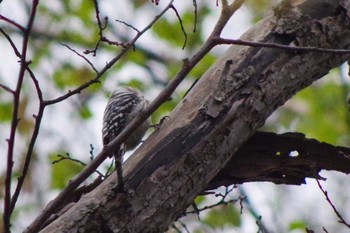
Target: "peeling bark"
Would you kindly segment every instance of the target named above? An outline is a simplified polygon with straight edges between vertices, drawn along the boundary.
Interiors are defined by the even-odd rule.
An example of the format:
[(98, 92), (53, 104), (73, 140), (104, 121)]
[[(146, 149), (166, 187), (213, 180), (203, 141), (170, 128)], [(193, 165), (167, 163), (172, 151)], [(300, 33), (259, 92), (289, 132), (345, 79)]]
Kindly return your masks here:
[[(42, 232), (161, 232), (166, 230), (170, 224), (180, 216), (197, 195), (207, 188), (208, 184), (235, 154), (239, 147), (262, 125), (270, 114), (298, 91), (325, 75), (330, 69), (339, 65), (350, 56), (325, 53), (293, 53), (278, 49), (236, 46), (232, 46), (225, 55), (212, 66), (171, 114), (169, 119), (154, 133), (146, 141), (124, 165), (125, 181), (129, 191), (126, 195), (116, 193), (117, 179), (114, 173), (94, 190), (84, 196), (64, 214), (45, 228)], [(350, 32), (348, 22), (349, 9), (345, 6), (346, 1), (310, 0), (294, 6), (289, 1), (285, 1), (275, 9), (274, 15), (263, 20), (245, 34), (243, 40), (257, 41), (299, 46), (313, 46), (325, 48), (348, 48), (350, 41)]]

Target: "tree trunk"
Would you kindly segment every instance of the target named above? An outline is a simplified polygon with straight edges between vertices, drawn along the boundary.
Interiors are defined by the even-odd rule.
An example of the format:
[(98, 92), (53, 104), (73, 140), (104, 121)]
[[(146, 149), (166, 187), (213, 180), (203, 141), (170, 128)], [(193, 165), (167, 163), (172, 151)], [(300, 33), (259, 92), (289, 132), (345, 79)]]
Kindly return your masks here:
[[(202, 192), (213, 178), (234, 155), (238, 148), (262, 125), (270, 114), (298, 91), (306, 87), (349, 58), (349, 54), (340, 55), (332, 53), (294, 52), (279, 49), (233, 45), (222, 58), (217, 61), (202, 77), (189, 93), (170, 115), (160, 128), (153, 133), (124, 165), (124, 175), (128, 194), (116, 193), (117, 179), (114, 173), (94, 190), (84, 196), (62, 216), (45, 228), (43, 232), (164, 232), (170, 224), (180, 216), (198, 194)], [(336, 48), (340, 49), (347, 48), (350, 42), (349, 18), (350, 12), (347, 1), (325, 0), (309, 0), (297, 6), (291, 5), (290, 1), (284, 1), (274, 9), (274, 15), (263, 20), (245, 34), (241, 40), (308, 47)]]

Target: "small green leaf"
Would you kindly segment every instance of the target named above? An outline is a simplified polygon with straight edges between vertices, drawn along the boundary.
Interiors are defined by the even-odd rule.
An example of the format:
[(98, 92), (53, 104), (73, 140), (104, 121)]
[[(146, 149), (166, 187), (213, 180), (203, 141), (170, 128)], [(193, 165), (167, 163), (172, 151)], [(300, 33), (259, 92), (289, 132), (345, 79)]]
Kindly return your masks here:
[(0, 102), (0, 122), (10, 122), (12, 118), (12, 109), (13, 103), (11, 102)]
[(89, 107), (85, 104), (81, 106), (79, 110), (80, 115), (83, 119), (87, 119), (91, 118), (92, 114), (92, 112), (91, 112)]
[(238, 210), (232, 204), (228, 204), (226, 205), (222, 205), (218, 207), (212, 209), (208, 214), (202, 221), (214, 229), (218, 228), (222, 228), (225, 226), (240, 226), (241, 222), (241, 216)]
[(92, 76), (91, 72), (88, 68), (84, 67), (77, 68), (68, 63), (65, 63), (62, 67), (62, 68), (57, 70), (54, 74), (53, 76), (54, 82), (58, 88), (63, 89), (70, 87), (75, 87), (80, 85), (90, 80)]
[(288, 227), (290, 231), (292, 230), (296, 230), (300, 229), (301, 230), (305, 230), (307, 226), (306, 227), (306, 223), (304, 221), (296, 220), (298, 221), (294, 221), (289, 223), (289, 227)]
[[(81, 171), (84, 167), (82, 165), (70, 160), (64, 160), (56, 163), (52, 165), (51, 174), (51, 187), (54, 189), (62, 189), (67, 185), (68, 181)], [(50, 155), (50, 161), (56, 161), (60, 158), (56, 155), (59, 153), (55, 153)]]
[(200, 205), (202, 203), (206, 200), (206, 197), (204, 196), (198, 196), (194, 199), (194, 203), (197, 205)]

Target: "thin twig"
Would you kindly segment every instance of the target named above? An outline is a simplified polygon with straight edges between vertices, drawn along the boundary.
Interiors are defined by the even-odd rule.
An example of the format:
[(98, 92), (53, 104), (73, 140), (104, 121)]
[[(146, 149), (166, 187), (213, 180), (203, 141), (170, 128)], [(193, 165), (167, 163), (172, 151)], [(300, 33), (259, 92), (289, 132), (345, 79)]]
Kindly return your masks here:
[(126, 26), (131, 28), (137, 32), (138, 34), (140, 32), (137, 28), (123, 21), (117, 19), (116, 22), (126, 25)]
[(37, 7), (39, 3), (39, 0), (32, 0), (32, 7), (28, 22), (26, 29), (20, 29), (24, 32), (22, 44), (22, 49), (20, 63), (20, 68), (17, 81), (17, 84), (14, 95), (12, 117), (10, 135), (9, 139), (7, 140), (8, 144), (7, 165), (5, 180), (4, 210), (3, 217), (3, 225), (4, 233), (10, 232), (10, 221), (11, 215), (15, 201), (11, 200), (11, 182), (13, 163), (13, 155), (14, 151), (15, 137), (19, 120), (18, 118), (19, 110), (20, 96), (26, 68), (28, 64), (26, 60), (27, 56), (27, 52), (30, 33), (31, 31), (36, 14)]
[(171, 8), (175, 13), (179, 21), (181, 28), (182, 31), (184, 35), (184, 43), (182, 49), (184, 49), (186, 45), (187, 41), (187, 35), (185, 30), (183, 24), (181, 17), (178, 12), (176, 8), (172, 5)]
[(196, 0), (193, 0), (194, 12), (194, 18), (195, 16), (194, 21), (193, 33), (197, 32), (196, 31), (198, 16), (198, 14), (197, 7), (198, 9), (197, 2)]
[(29, 170), (29, 167), (33, 152), (35, 143), (37, 138), (39, 134), (39, 130), (40, 128), (45, 106), (40, 104), (39, 109), (37, 114), (32, 116), (35, 118), (35, 124), (33, 132), (29, 143), (27, 152), (25, 158), (25, 162), (24, 162), (21, 174), (22, 175), (18, 177), (18, 180), (16, 188), (14, 193), (12, 197), (11, 206), (11, 213), (12, 213), (14, 209), (22, 187), (24, 183), (25, 178)]
[(73, 52), (77, 55), (85, 60), (96, 73), (98, 73), (98, 71), (94, 66), (86, 57), (82, 55), (78, 52), (66, 44), (62, 43), (59, 43), (63, 46), (64, 46)]
[(339, 221), (340, 223), (345, 225), (346, 227), (350, 228), (350, 224), (345, 221), (345, 220), (339, 212), (335, 206), (330, 199), (328, 195), (328, 192), (324, 190), (318, 179), (316, 179), (319, 189), (321, 190), (325, 197), (327, 201), (330, 205), (335, 213), (339, 219)]
[(27, 66), (26, 69), (30, 76), (34, 84), (37, 94), (39, 100), (39, 104), (42, 104), (43, 100), (43, 95), (38, 81), (31, 69)]
[(11, 89), (11, 88), (6, 86), (6, 85), (0, 83), (0, 87), (9, 92), (12, 94), (16, 93), (15, 92), (15, 91)]
[(39, 83), (31, 69), (27, 66), (26, 65), (26, 69), (30, 76), (34, 84), (37, 94), (39, 101), (39, 107), (38, 111), (36, 115), (33, 115), (34, 120), (35, 118), (35, 123), (33, 132), (29, 143), (27, 152), (25, 157), (25, 161), (21, 170), (21, 174), (18, 178), (18, 180), (16, 188), (14, 194), (12, 195), (11, 208), (11, 213), (12, 213), (15, 207), (16, 203), (21, 191), (26, 176), (29, 170), (29, 167), (35, 143), (38, 136), (42, 118), (44, 113), (45, 106), (41, 103), (43, 103), (43, 97), (41, 89), (39, 85)]
[(126, 48), (128, 47), (128, 43), (112, 41), (107, 38), (104, 36), (103, 35), (103, 31), (107, 28), (108, 22), (108, 17), (104, 17), (104, 19), (105, 23), (103, 27), (101, 21), (100, 17), (100, 13), (98, 4), (97, 0), (93, 0), (95, 8), (95, 13), (99, 30), (99, 39), (96, 44), (94, 49), (90, 50), (85, 50), (84, 53), (86, 54), (93, 53), (93, 56), (96, 56), (97, 51), (101, 42), (104, 42), (110, 45), (121, 46), (124, 48)]
[(15, 55), (19, 58), (21, 58), (21, 55), (15, 44), (9, 35), (0, 27), (0, 31), (5, 37), (7, 39), (11, 46), (14, 51)]
[(193, 211), (190, 211), (184, 213), (186, 214), (198, 214), (198, 213), (208, 209), (211, 209), (217, 206), (231, 204), (229, 203), (234, 204), (239, 201), (241, 202), (245, 197), (241, 197), (241, 196), (236, 199), (229, 200), (225, 200), (230, 193), (237, 187), (235, 186), (231, 186), (233, 187), (229, 189), (227, 186), (224, 194), (220, 193), (216, 193), (215, 196), (217, 197), (221, 197), (221, 201), (220, 199), (217, 203), (211, 205), (205, 206), (201, 208), (197, 208)]
[(177, 228), (177, 227), (174, 223), (170, 226), (178, 233), (181, 233), (181, 230)]
[(262, 47), (280, 49), (293, 52), (314, 52), (321, 53), (342, 54), (349, 54), (350, 50), (348, 49), (331, 49), (327, 48), (311, 47), (301, 47), (286, 45), (278, 44), (274, 43), (258, 42), (239, 40), (231, 39), (226, 39), (218, 37), (214, 39), (217, 44), (228, 44), (241, 45), (253, 47)]
[(186, 229), (184, 230), (188, 233), (190, 233), (189, 229), (188, 229), (187, 225), (180, 220), (178, 220), (178, 221), (183, 229)]
[[(100, 14), (98, 5), (97, 0), (93, 0), (95, 9), (95, 13), (99, 30), (99, 37), (102, 38), (103, 32), (103, 30), (107, 27), (108, 19), (109, 18), (105, 17), (105, 24), (103, 28), (101, 22), (100, 18)], [(93, 52), (93, 56), (96, 56), (96, 53), (98, 48), (101, 41), (100, 38), (96, 44), (95, 48), (92, 50), (87, 50), (83, 53), (87, 54)]]
[[(56, 164), (62, 161), (67, 160), (77, 163), (83, 166), (84, 167), (85, 167), (88, 165), (80, 160), (72, 158), (67, 152), (66, 156), (60, 154), (56, 155), (60, 158), (58, 159), (53, 161), (52, 164)], [(105, 178), (107, 177), (99, 171), (97, 170), (95, 170), (95, 171), (100, 177)]]
[[(242, 187), (239, 187), (238, 189), (240, 193), (240, 195), (245, 197), (246, 198), (242, 199), (243, 201), (246, 205), (250, 214), (256, 219), (256, 223), (261, 231), (266, 233), (270, 232), (261, 220), (262, 218), (262, 216), (258, 214), (247, 195), (245, 191)], [(242, 205), (241, 203), (241, 207), (242, 208)], [(241, 209), (241, 211), (243, 210)]]
[(2, 15), (0, 15), (0, 20), (2, 20), (8, 22), (8, 23), (13, 25), (21, 31), (24, 32), (26, 32), (26, 29), (22, 26), (14, 21)]

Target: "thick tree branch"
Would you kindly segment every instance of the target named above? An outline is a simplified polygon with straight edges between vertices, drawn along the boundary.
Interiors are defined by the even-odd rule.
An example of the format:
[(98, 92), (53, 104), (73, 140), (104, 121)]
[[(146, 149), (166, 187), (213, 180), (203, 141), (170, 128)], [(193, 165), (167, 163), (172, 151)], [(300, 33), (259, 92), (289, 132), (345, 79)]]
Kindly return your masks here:
[(314, 178), (318, 179), (322, 178), (317, 174), (321, 170), (333, 170), (347, 174), (350, 173), (350, 148), (338, 147), (325, 143), (321, 143), (314, 139), (307, 139), (303, 134), (297, 133), (291, 133), (279, 134), (264, 132), (256, 132), (247, 142), (243, 144), (227, 164), (214, 178), (209, 184), (207, 189), (213, 189), (223, 185), (227, 186), (229, 185), (254, 181), (266, 181), (273, 182), (277, 184), (290, 184), (299, 185), (305, 183), (305, 178)]
[[(64, 200), (87, 178), (94, 172), (97, 168), (111, 153), (114, 149), (113, 148), (117, 147), (129, 134), (142, 122), (140, 119), (134, 124), (129, 126), (130, 129), (124, 130), (124, 135), (120, 134), (120, 137), (114, 140), (114, 144), (106, 147), (104, 149), (78, 176), (71, 180), (65, 189), (52, 201), (48, 205), (45, 209), (34, 221), (26, 230), (27, 233), (39, 231), (40, 227), (44, 224), (47, 219), (59, 209), (61, 203), (65, 203)], [(171, 0), (166, 8), (152, 20), (143, 30), (138, 32), (131, 42), (116, 56), (112, 60), (106, 64), (102, 70), (96, 74), (94, 78), (75, 89), (71, 91), (70, 90), (64, 95), (54, 99), (50, 100), (46, 100), (42, 102), (42, 106), (45, 107), (62, 101), (80, 92), (94, 83), (99, 82), (99, 79), (131, 48), (132, 48), (138, 39), (153, 26), (155, 22), (171, 8), (173, 0)], [(149, 115), (152, 113), (150, 111)]]
[[(225, 25), (233, 14), (242, 4), (245, 0), (236, 0), (233, 4), (228, 5), (222, 9), (222, 14), (214, 28), (213, 32), (206, 43), (202, 46), (200, 50), (189, 59), (186, 59), (182, 68), (150, 105), (144, 113), (137, 116), (113, 141), (103, 148), (103, 150), (78, 176), (71, 180), (67, 187), (59, 194), (59, 196), (48, 205), (41, 215), (39, 215), (31, 225), (27, 228), (26, 232), (28, 233), (37, 231), (44, 223), (46, 219), (58, 209), (60, 203), (64, 202), (69, 196), (89, 175), (93, 173), (100, 164), (110, 155), (112, 151), (122, 143), (132, 132), (140, 124), (147, 118), (163, 103), (168, 100), (179, 84), (184, 80), (186, 76), (192, 69), (215, 45), (215, 44), (211, 38), (216, 38), (220, 35)], [(157, 15), (153, 21), (143, 30), (138, 33), (132, 43), (132, 44), (147, 30), (169, 9), (172, 7), (173, 0), (168, 5), (161, 14)], [(98, 78), (100, 73), (104, 72), (120, 58), (116, 57), (104, 67), (104, 69), (95, 77)], [(46, 100), (46, 104), (50, 104), (52, 103)], [(56, 98), (53, 103), (58, 102)], [(71, 93), (67, 93), (69, 96)]]

